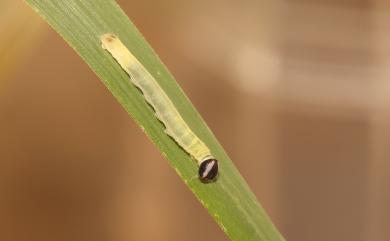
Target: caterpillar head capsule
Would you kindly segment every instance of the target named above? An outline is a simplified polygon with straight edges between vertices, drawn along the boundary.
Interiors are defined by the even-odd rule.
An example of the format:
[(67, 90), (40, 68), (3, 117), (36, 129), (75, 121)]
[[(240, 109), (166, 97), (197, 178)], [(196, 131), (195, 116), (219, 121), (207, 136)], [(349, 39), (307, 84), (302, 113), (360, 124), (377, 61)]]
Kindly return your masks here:
[(199, 167), (199, 173), (198, 171), (200, 181), (204, 183), (207, 183), (215, 181), (218, 175), (218, 161), (215, 159), (207, 159), (203, 161), (202, 161)]

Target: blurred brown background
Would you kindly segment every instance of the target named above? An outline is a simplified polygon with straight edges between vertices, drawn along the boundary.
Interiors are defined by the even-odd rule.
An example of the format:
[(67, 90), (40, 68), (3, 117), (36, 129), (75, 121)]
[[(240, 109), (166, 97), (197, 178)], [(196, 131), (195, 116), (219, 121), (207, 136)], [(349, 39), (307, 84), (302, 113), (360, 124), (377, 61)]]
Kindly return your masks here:
[[(212, 129), (282, 233), (290, 241), (331, 241), (390, 240), (390, 188), (390, 163), (390, 4), (385, 0), (279, 0), (209, 1), (205, 0), (133, 1), (120, 0), (120, 4), (164, 61)], [(21, 1), (0, 0), (0, 240), (13, 241), (70, 240), (74, 241), (183, 240), (228, 240), (152, 144), (122, 109), (99, 80), (64, 41)]]

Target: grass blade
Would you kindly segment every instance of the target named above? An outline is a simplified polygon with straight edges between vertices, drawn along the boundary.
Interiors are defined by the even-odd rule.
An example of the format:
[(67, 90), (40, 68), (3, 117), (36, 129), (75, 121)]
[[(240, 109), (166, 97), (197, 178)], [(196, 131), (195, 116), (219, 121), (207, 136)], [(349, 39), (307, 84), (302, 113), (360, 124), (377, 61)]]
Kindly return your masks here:
[[(221, 227), (232, 240), (247, 241), (259, 240), (268, 241), (276, 241), (284, 239), (275, 228), (246, 183), (204, 122), (166, 68), (139, 32), (120, 8), (114, 0), (26, 0), (30, 6), (34, 9), (46, 20), (83, 59), (99, 77), (123, 107), (141, 127), (167, 159), (171, 165)], [(127, 75), (106, 51), (101, 48), (99, 37), (105, 33), (115, 33), (156, 79), (175, 105), (178, 110), (194, 132), (205, 142), (215, 156), (220, 162), (220, 175), (217, 182), (210, 184), (203, 184), (196, 177), (198, 168), (196, 163), (169, 137), (164, 132), (164, 127), (154, 116), (152, 109), (148, 106), (140, 92), (131, 83)]]

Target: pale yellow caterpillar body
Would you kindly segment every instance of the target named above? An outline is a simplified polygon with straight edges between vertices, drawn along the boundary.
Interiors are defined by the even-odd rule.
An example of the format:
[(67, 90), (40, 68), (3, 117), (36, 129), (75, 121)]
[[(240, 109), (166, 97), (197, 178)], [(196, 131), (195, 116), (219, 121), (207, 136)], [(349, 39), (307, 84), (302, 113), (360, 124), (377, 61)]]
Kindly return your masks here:
[(100, 38), (103, 49), (107, 50), (129, 76), (131, 81), (136, 87), (140, 89), (146, 101), (153, 107), (156, 118), (164, 124), (165, 128), (165, 133), (175, 140), (178, 145), (180, 146), (196, 160), (199, 166), (198, 174), (201, 181), (206, 182), (214, 181), (218, 175), (218, 161), (212, 155), (209, 149), (188, 126), (170, 99), (153, 76), (149, 72), (126, 47), (116, 35), (108, 33), (101, 36)]

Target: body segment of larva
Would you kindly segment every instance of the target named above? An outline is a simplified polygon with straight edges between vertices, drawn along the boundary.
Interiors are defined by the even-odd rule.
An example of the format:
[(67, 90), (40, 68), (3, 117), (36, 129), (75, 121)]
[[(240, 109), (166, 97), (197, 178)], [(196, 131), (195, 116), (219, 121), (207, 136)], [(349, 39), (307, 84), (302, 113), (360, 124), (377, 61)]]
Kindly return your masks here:
[(165, 126), (165, 133), (171, 137), (188, 153), (198, 162), (199, 168), (199, 177), (201, 181), (206, 182), (214, 181), (218, 174), (218, 162), (211, 154), (209, 149), (195, 134), (189, 127), (177, 110), (172, 102), (152, 75), (147, 70), (124, 45), (119, 38), (112, 34), (105, 34), (101, 36), (102, 48), (108, 51), (113, 57), (128, 74), (132, 83), (141, 90), (146, 101), (153, 107), (156, 118), (160, 120)]

